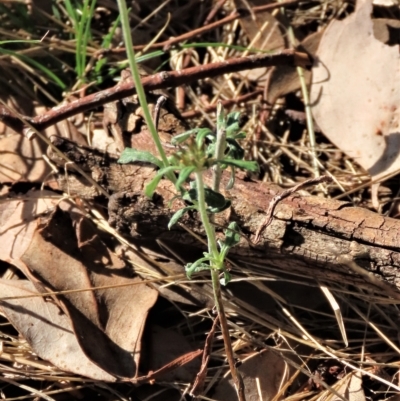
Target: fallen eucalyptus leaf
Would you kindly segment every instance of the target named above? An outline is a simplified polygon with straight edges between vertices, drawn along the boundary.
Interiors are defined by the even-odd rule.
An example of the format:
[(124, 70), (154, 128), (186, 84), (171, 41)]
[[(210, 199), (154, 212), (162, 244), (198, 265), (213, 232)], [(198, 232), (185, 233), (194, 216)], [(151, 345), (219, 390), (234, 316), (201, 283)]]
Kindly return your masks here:
[(398, 46), (388, 46), (375, 38), (373, 32), (373, 23), (371, 19), (372, 0), (358, 0), (355, 12), (342, 21), (332, 21), (326, 29), (319, 46), (317, 54), (317, 60), (313, 68), (313, 81), (311, 89), (311, 101), (313, 116), (324, 134), (340, 149), (360, 164), (375, 179), (400, 169), (400, 87), (398, 83), (400, 79), (400, 58)]

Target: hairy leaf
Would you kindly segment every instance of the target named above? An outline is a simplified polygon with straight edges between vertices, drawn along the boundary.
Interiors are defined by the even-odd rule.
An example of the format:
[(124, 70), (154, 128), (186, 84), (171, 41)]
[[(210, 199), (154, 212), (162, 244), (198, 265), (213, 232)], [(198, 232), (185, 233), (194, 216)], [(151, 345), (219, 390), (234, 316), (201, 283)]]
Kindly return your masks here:
[(240, 118), (241, 113), (237, 111), (238, 112), (233, 112), (228, 114), (227, 118), (227, 122), (226, 123), (227, 127), (228, 127), (234, 124), (239, 124)]
[(164, 166), (162, 161), (157, 158), (147, 151), (143, 151), (130, 148), (125, 148), (122, 152), (119, 159), (118, 158), (118, 163), (122, 164), (126, 164), (135, 162), (139, 161), (140, 162), (145, 162), (153, 164), (161, 168)]
[(173, 145), (176, 145), (181, 143), (185, 141), (191, 136), (199, 131), (199, 128), (195, 128), (195, 129), (190, 130), (183, 133), (175, 136), (171, 141), (172, 146)]
[(232, 277), (230, 273), (226, 270), (223, 271), (224, 277), (220, 279), (220, 281), (221, 285), (225, 286), (231, 281)]
[(158, 173), (148, 185), (146, 186), (145, 191), (146, 197), (147, 195), (150, 199), (152, 197), (157, 186), (163, 176), (164, 175), (170, 172), (172, 172), (180, 168), (177, 166), (170, 166), (160, 169)]
[(193, 273), (201, 271), (210, 269), (210, 265), (203, 262), (209, 258), (202, 258), (193, 263), (188, 263), (185, 267), (186, 274), (189, 279), (190, 279)]
[(175, 184), (176, 188), (179, 189), (184, 182), (188, 179), (191, 173), (195, 171), (195, 167), (194, 166), (190, 166), (182, 169), (179, 174), (178, 178)]
[(226, 158), (219, 161), (220, 163), (229, 165), (237, 167), (246, 170), (248, 170), (253, 172), (257, 172), (259, 169), (258, 163), (253, 161), (237, 160), (229, 158)]
[(172, 226), (178, 222), (178, 221), (187, 211), (195, 209), (195, 207), (194, 206), (190, 206), (179, 210), (176, 212), (174, 214), (171, 218), (168, 224), (168, 229), (171, 229)]
[(225, 245), (229, 247), (232, 247), (240, 243), (239, 225), (235, 222), (231, 222), (225, 232)]
[(212, 190), (211, 188), (205, 188), (205, 199), (208, 206), (212, 208), (221, 208), (225, 206), (226, 205), (226, 201), (225, 197), (221, 194)]
[(203, 128), (198, 131), (196, 138), (197, 147), (200, 149), (201, 149), (204, 143), (206, 137), (214, 137), (214, 135), (212, 131), (208, 128)]
[(244, 153), (245, 153), (243, 149), (236, 140), (231, 138), (227, 138), (227, 146), (228, 150), (227, 157), (234, 159), (237, 159), (242, 160), (244, 157)]
[(231, 206), (231, 202), (228, 198), (228, 200), (225, 199), (225, 202), (223, 206), (219, 207), (209, 207), (207, 208), (207, 212), (215, 214), (215, 213), (219, 213), (227, 209)]
[(227, 190), (229, 190), (233, 188), (235, 181), (235, 168), (234, 166), (230, 166), (231, 170), (231, 173), (230, 178), (226, 187)]

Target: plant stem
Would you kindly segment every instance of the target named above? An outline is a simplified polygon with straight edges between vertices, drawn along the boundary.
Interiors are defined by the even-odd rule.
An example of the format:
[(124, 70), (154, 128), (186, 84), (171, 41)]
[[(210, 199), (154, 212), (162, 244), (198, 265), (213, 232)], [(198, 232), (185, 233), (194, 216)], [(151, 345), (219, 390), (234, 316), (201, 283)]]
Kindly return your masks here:
[(205, 194), (202, 173), (201, 171), (195, 172), (197, 190), (198, 202), (198, 210), (207, 236), (208, 242), (208, 249), (210, 253), (214, 259), (218, 260), (219, 253), (216, 240), (215, 235), (214, 229), (210, 223), (206, 208)]
[[(126, 0), (117, 0), (121, 18), (121, 22), (127, 56), (135, 85), (140, 104), (143, 110), (145, 120), (157, 149), (165, 167), (169, 166), (167, 157), (163, 148), (148, 106), (146, 97), (141, 80), (135, 57), (129, 23), (128, 16), (128, 11), (126, 5)], [(170, 173), (167, 177), (173, 182), (177, 181), (174, 174)]]
[[(223, 109), (222, 102), (218, 100), (217, 111), (217, 126), (216, 141), (215, 156), (214, 156), (216, 160), (222, 160), (226, 147), (226, 134), (225, 125), (220, 121), (224, 118), (223, 115)], [(213, 169), (213, 191), (219, 192), (220, 181), (221, 179), (222, 170), (219, 164), (216, 164)]]
[[(235, 361), (232, 348), (227, 320), (224, 309), (219, 278), (219, 268), (222, 266), (214, 266), (210, 264), (210, 267), (215, 304), (220, 322), (221, 330), (224, 342), (225, 350), (232, 377), (235, 385), (239, 401), (245, 401), (244, 386), (242, 378), (235, 365)], [(206, 232), (208, 243), (208, 249), (214, 260), (219, 260), (219, 253), (214, 230), (210, 222), (207, 212), (206, 207), (204, 187), (202, 172), (195, 172), (197, 191), (198, 209), (202, 223)]]
[[(312, 160), (315, 178), (320, 176), (320, 174), (318, 162), (318, 158), (316, 150), (316, 143), (314, 125), (313, 121), (310, 101), (306, 82), (304, 74), (304, 69), (300, 66), (296, 66), (297, 73), (298, 73), (303, 100), (305, 108), (307, 129), (309, 137)], [(292, 47), (295, 48), (297, 43), (293, 28), (291, 24), (287, 21), (287, 35)], [(286, 17), (285, 8), (282, 7), (280, 10), (286, 21)]]

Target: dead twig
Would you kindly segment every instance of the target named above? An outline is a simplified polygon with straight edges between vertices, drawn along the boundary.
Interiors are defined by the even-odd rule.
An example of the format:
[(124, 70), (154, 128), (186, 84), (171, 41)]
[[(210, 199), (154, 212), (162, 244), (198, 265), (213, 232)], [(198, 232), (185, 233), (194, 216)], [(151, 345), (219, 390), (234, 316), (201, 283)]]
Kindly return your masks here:
[[(281, 65), (305, 66), (310, 64), (310, 60), (307, 54), (298, 52), (291, 50), (285, 50), (272, 54), (255, 55), (244, 57), (230, 59), (222, 62), (214, 63), (192, 67), (182, 70), (166, 72), (166, 71), (142, 78), (142, 84), (145, 89), (149, 91), (171, 87), (176, 87), (187, 84), (202, 79), (249, 69), (253, 69), (261, 67)], [(119, 84), (109, 89), (92, 94), (64, 105), (58, 106), (39, 116), (33, 118), (29, 117), (24, 118), (27, 122), (37, 130), (41, 131), (56, 123), (79, 113), (85, 112), (113, 101), (122, 99), (129, 96), (133, 95), (136, 91), (134, 82), (128, 81)], [(0, 105), (0, 120), (6, 125), (18, 132), (23, 132), (24, 125), (17, 116), (11, 115), (10, 111)]]
[(260, 226), (257, 231), (255, 235), (254, 243), (257, 244), (259, 241), (261, 232), (271, 224), (275, 208), (279, 201), (284, 199), (299, 190), (307, 186), (320, 184), (321, 183), (332, 182), (333, 180), (331, 176), (324, 175), (319, 177), (309, 179), (291, 188), (283, 191), (277, 195), (273, 197), (269, 205), (268, 209), (266, 213), (266, 218)]
[[(224, 18), (181, 35), (162, 42), (155, 43), (149, 46), (147, 45), (140, 45), (134, 46), (135, 51), (154, 49), (168, 49), (174, 45), (208, 32), (242, 17), (246, 14), (250, 12), (249, 10), (237, 10)], [(252, 7), (251, 12), (255, 14), (261, 12), (273, 10), (277, 8), (286, 7), (298, 4), (301, 0), (287, 0), (289, 1), (276, 2), (262, 6)], [(104, 52), (103, 53), (112, 53), (116, 54), (121, 53), (125, 53), (125, 48), (120, 48)], [(207, 17), (207, 21), (212, 18)]]
[(204, 349), (203, 353), (201, 366), (198, 374), (197, 375), (191, 391), (190, 392), (190, 396), (196, 397), (202, 393), (204, 386), (207, 374), (207, 368), (210, 357), (215, 333), (219, 319), (218, 315), (214, 320), (212, 327), (206, 338)]
[[(244, 103), (254, 98), (263, 93), (263, 89), (259, 89), (252, 92), (236, 98), (232, 99), (225, 100), (221, 100), (222, 105), (225, 109), (235, 104)], [(181, 114), (183, 118), (192, 118), (201, 115), (201, 110), (190, 110)], [(217, 103), (205, 105), (201, 108), (206, 112), (214, 112), (217, 107)]]

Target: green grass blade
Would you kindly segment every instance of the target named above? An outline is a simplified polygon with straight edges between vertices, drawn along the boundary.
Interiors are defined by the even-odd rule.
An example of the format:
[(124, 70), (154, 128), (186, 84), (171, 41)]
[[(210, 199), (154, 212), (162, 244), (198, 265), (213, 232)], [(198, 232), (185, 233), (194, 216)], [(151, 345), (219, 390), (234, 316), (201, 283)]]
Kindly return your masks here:
[(35, 60), (27, 56), (20, 54), (17, 52), (12, 51), (1, 48), (0, 49), (0, 53), (16, 57), (20, 59), (26, 63), (31, 65), (44, 73), (51, 81), (57, 85), (63, 90), (64, 90), (68, 87), (67, 86), (59, 77), (46, 67)]

